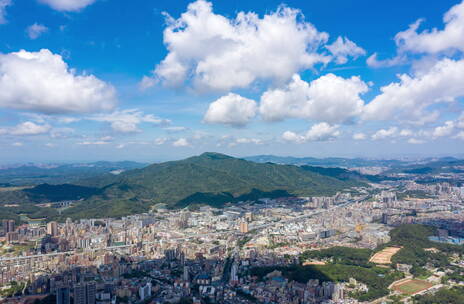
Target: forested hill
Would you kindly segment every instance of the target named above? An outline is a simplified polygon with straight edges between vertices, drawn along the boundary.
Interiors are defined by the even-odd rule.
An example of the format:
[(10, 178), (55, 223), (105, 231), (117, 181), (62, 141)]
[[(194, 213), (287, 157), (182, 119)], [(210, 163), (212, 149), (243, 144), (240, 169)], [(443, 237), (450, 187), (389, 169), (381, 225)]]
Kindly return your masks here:
[(244, 199), (274, 196), (313, 195), (332, 195), (341, 190), (365, 184), (358, 179), (353, 179), (345, 177), (341, 179), (321, 174), (292, 165), (281, 165), (270, 163), (257, 163), (216, 153), (204, 153), (204, 154), (178, 161), (174, 161), (151, 165), (144, 168), (127, 171), (116, 176), (112, 175), (80, 181), (80, 185), (101, 188), (101, 194), (96, 195), (79, 206), (67, 210), (68, 215), (73, 216), (77, 213), (87, 214), (96, 212), (101, 213), (102, 208), (110, 212), (112, 207), (118, 206), (120, 213), (125, 213), (124, 209), (136, 211), (157, 203), (164, 203), (172, 207), (183, 207), (194, 203), (220, 205), (226, 202), (231, 202)]

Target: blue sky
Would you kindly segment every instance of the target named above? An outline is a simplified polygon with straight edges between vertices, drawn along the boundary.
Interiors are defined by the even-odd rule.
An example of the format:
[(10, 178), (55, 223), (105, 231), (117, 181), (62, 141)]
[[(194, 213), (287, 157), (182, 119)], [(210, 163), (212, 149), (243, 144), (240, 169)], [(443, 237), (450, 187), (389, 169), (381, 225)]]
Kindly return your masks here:
[(464, 3), (457, 1), (433, 1), (424, 6), (423, 1), (223, 1), (21, 0), (0, 0), (0, 163), (117, 160), (125, 159), (147, 161), (175, 159), (207, 151), (216, 151), (238, 156), (265, 154), (304, 156), (391, 157), (445, 155), (462, 155), (464, 144), (464, 119), (462, 108), (464, 92)]

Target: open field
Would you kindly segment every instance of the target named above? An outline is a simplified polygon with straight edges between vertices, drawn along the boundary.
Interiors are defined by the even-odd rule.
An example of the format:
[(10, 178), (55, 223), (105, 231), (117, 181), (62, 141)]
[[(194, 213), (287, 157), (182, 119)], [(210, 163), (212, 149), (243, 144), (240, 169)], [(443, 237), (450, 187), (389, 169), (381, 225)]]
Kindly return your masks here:
[(400, 247), (388, 247), (376, 253), (371, 257), (369, 261), (378, 264), (390, 264), (392, 256), (393, 256), (402, 248)]
[(0, 187), (0, 192), (15, 191), (23, 190), (25, 189), (29, 189), (33, 187), (31, 186), (12, 186), (10, 187)]
[(425, 290), (435, 285), (431, 283), (426, 281), (414, 279), (409, 279), (404, 281), (403, 281), (393, 285), (392, 288), (394, 290), (407, 295), (412, 295), (424, 290)]

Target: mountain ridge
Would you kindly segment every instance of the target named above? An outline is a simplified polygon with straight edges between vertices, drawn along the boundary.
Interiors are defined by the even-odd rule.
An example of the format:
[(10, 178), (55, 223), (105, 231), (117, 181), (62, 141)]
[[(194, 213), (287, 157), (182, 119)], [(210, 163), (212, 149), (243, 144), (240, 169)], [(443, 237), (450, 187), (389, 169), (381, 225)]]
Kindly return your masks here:
[[(101, 194), (96, 195), (87, 200), (82, 204), (86, 208), (72, 207), (65, 211), (64, 215), (75, 216), (79, 214), (83, 215), (96, 206), (103, 205), (107, 206), (109, 201), (118, 202), (119, 206), (134, 204), (147, 207), (161, 203), (166, 204), (170, 207), (184, 207), (193, 203), (214, 205), (218, 208), (228, 200), (234, 201), (252, 194), (254, 198), (259, 193), (263, 194), (278, 193), (293, 196), (332, 195), (339, 191), (356, 186), (366, 186), (364, 182), (358, 179), (347, 178), (343, 180), (313, 172), (297, 166), (268, 163), (257, 163), (219, 153), (207, 152), (197, 156), (193, 156), (183, 160), (152, 164), (140, 169), (130, 170), (115, 176), (107, 175), (103, 178), (79, 181), (78, 185), (98, 187), (102, 189)], [(218, 203), (213, 202), (217, 199)]]

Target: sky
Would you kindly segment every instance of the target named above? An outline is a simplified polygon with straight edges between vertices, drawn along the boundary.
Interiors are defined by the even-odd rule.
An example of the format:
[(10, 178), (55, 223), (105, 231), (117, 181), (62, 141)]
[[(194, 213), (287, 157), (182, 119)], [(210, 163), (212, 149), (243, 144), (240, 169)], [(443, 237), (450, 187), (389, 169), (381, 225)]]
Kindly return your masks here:
[(244, 156), (264, 154), (323, 157), (359, 157), (382, 158), (442, 156), (447, 155), (464, 156), (464, 2), (443, 0), (425, 2), (417, 0), (370, 1), (366, 0), (251, 1), (237, 0), (222, 1), (70, 0), (0, 0), (0, 163), (118, 160), (159, 161), (178, 159), (208, 151)]

